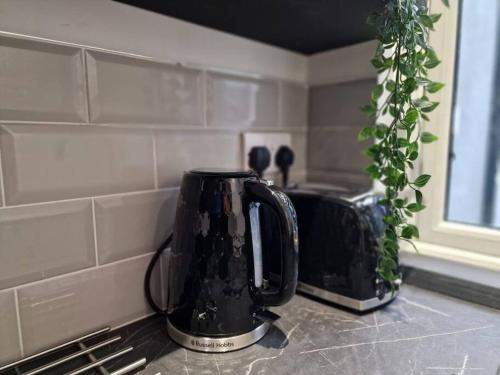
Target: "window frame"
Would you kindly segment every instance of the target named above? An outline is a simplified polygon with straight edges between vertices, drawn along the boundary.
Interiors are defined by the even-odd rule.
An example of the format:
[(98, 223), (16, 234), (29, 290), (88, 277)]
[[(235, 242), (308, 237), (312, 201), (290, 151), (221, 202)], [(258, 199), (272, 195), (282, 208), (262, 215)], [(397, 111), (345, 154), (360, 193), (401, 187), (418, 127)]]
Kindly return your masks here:
[[(460, 1), (456, 0), (450, 1), (450, 8), (446, 8), (440, 0), (430, 0), (430, 12), (443, 14), (440, 20), (436, 25), (436, 30), (430, 34), (430, 43), (436, 51), (442, 62), (434, 69), (429, 72), (429, 78), (435, 81), (446, 83), (445, 89), (433, 95), (433, 100), (439, 101), (440, 105), (430, 115), (430, 122), (425, 124), (425, 128), (436, 134), (439, 138), (438, 142), (428, 145), (423, 145), (421, 153), (421, 161), (417, 167), (420, 172), (424, 171), (432, 176), (428, 185), (423, 189), (425, 204), (427, 208), (418, 214), (415, 219), (420, 229), (420, 239), (416, 244), (421, 252), (435, 256), (493, 269), (500, 270), (500, 230), (489, 228), (446, 221), (445, 216), (447, 193), (449, 150), (451, 146), (451, 133), (453, 117), (455, 70)], [(408, 249), (408, 245), (403, 247), (404, 251)]]

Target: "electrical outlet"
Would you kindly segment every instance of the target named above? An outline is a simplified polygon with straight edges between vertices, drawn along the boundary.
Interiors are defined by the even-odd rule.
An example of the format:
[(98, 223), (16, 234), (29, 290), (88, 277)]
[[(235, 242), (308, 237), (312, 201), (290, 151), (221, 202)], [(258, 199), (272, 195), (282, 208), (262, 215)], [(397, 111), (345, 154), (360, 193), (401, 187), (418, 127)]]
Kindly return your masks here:
[(264, 175), (277, 173), (279, 170), (274, 161), (276, 153), (280, 146), (284, 145), (291, 148), (292, 139), (291, 138), (291, 134), (287, 133), (257, 133), (254, 132), (250, 133), (243, 133), (243, 150), (244, 154), (242, 159), (244, 163), (243, 168), (248, 170), (248, 155), (253, 146), (266, 146), (269, 150), (271, 154), (271, 162), (269, 167), (264, 171)]

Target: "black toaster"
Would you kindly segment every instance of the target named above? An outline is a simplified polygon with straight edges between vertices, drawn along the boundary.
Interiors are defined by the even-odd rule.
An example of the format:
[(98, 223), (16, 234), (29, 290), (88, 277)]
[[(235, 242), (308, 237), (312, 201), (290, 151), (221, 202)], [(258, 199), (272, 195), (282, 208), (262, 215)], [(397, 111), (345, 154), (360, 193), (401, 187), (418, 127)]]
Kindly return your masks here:
[[(306, 184), (285, 190), (293, 204), (297, 214), (299, 234), (299, 274), (298, 291), (358, 311), (367, 311), (383, 305), (394, 299), (397, 294), (390, 291), (387, 284), (376, 275), (379, 244), (383, 237), (385, 225), (383, 219), (385, 212), (384, 206), (380, 204), (381, 196), (370, 192), (363, 192), (324, 185)], [(274, 259), (279, 259), (280, 244), (276, 234), (266, 229), (272, 227), (264, 222), (274, 220), (271, 210), (263, 208), (262, 213), (263, 219), (262, 236), (271, 237), (273, 245), (270, 256)], [(271, 268), (269, 275), (272, 282), (274, 273)]]

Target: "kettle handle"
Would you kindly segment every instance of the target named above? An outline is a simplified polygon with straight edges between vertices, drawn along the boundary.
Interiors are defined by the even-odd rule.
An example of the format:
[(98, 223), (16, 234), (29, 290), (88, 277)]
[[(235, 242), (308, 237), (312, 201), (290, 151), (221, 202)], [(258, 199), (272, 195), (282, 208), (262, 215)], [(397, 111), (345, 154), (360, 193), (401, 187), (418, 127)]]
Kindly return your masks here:
[(294, 207), (287, 195), (280, 189), (273, 185), (268, 185), (264, 182), (253, 180), (245, 181), (245, 188), (250, 200), (262, 203), (270, 206), (277, 215), (279, 219), (281, 250), (281, 278), (280, 286), (277, 290), (269, 291), (262, 290), (257, 294), (252, 286), (250, 289), (253, 298), (257, 299), (257, 303), (263, 306), (276, 306), (281, 305), (289, 301), (295, 293), (297, 284), (298, 270), (298, 232), (296, 214)]

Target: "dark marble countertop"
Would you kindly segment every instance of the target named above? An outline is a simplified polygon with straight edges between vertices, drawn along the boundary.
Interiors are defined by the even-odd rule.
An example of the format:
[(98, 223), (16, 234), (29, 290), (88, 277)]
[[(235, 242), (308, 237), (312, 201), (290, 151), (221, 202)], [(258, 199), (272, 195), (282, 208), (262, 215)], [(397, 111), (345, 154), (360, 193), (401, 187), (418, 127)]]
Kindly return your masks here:
[(143, 356), (147, 357), (148, 365), (137, 373), (147, 375), (164, 375), (169, 374), (196, 375), (305, 374), (367, 374), (371, 375), (410, 374), (442, 375), (446, 374), (467, 375), (500, 374), (500, 311), (466, 302), (405, 284), (399, 297), (392, 303), (380, 310), (363, 315), (353, 313), (297, 295), (287, 305), (271, 309), (282, 316), (263, 339), (255, 345), (239, 351), (221, 354), (209, 354), (190, 351), (180, 347), (167, 337), (163, 317), (152, 317), (117, 330), (125, 337), (116, 348), (131, 345), (135, 346), (134, 353), (113, 364), (110, 368), (117, 368), (126, 363)]

